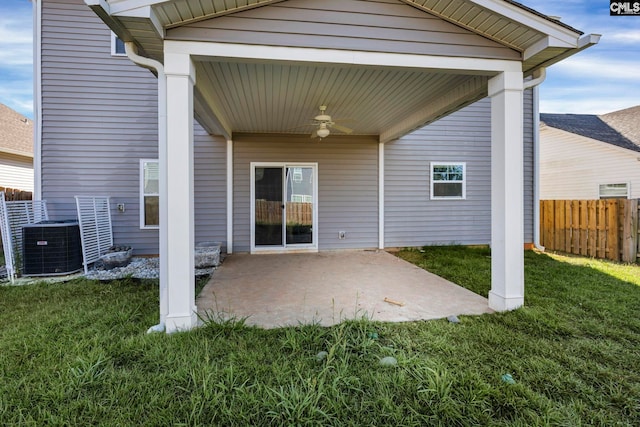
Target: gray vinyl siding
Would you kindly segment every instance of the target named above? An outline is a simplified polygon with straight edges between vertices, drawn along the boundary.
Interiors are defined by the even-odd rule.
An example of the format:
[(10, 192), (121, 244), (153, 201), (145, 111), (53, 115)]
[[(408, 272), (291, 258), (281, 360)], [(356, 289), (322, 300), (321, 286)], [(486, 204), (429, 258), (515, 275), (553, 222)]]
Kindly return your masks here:
[(534, 164), (533, 141), (533, 93), (531, 89), (524, 92), (524, 125), (523, 129), (524, 135), (524, 191), (524, 243), (533, 243), (534, 239), (533, 213), (534, 201)]
[[(489, 244), (491, 239), (491, 114), (490, 99), (486, 98), (402, 138), (385, 145), (385, 247), (398, 247), (449, 244)], [(430, 165), (432, 161), (466, 162), (466, 200), (430, 200)], [(531, 94), (525, 94), (525, 139), (524, 143), (525, 161), (524, 176), (525, 242), (532, 242), (533, 172)]]
[(194, 135), (194, 185), (195, 237), (196, 242), (215, 241), (223, 243), (222, 250), (226, 252), (226, 227), (226, 193), (226, 140), (221, 137), (214, 137), (210, 135), (196, 123)]
[(366, 51), (508, 59), (521, 59), (521, 54), (497, 43), (396, 0), (365, 1), (361, 0), (326, 0), (320, 1), (291, 0), (271, 5), (185, 25), (167, 31), (167, 39), (178, 40), (227, 42), (279, 46), (345, 49)]
[[(303, 162), (318, 163), (318, 240), (320, 250), (376, 248), (378, 243), (378, 143), (373, 139), (360, 139), (333, 137), (316, 143), (307, 137), (281, 137), (265, 135), (266, 136), (237, 136), (234, 145), (234, 250), (241, 252), (250, 251), (250, 162)], [(346, 231), (346, 239), (342, 240), (338, 239), (338, 231)]]
[[(139, 228), (139, 159), (157, 159), (157, 80), (149, 71), (133, 64), (128, 58), (111, 56), (111, 32), (81, 0), (45, 0), (43, 4), (42, 29), (42, 193), (52, 219), (76, 218), (74, 195), (110, 196), (114, 238), (115, 244), (131, 244), (137, 254), (158, 254), (158, 231)], [(221, 240), (226, 237), (225, 213), (226, 205), (225, 142), (213, 139), (196, 124), (195, 135), (196, 240)], [(116, 203), (125, 203), (125, 213), (116, 210)]]

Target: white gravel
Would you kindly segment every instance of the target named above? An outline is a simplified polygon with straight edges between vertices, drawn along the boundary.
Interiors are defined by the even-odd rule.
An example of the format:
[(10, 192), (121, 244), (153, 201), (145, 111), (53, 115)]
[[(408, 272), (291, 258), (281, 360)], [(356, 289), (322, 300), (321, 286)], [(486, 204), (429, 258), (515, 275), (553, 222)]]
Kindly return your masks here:
[[(133, 257), (128, 265), (123, 267), (118, 267), (108, 270), (101, 268), (92, 268), (84, 277), (91, 279), (105, 281), (125, 278), (130, 277), (138, 279), (155, 279), (159, 278), (159, 261), (158, 257), (152, 258)], [(202, 276), (211, 275), (215, 269), (213, 266), (209, 268), (195, 269), (195, 276)]]

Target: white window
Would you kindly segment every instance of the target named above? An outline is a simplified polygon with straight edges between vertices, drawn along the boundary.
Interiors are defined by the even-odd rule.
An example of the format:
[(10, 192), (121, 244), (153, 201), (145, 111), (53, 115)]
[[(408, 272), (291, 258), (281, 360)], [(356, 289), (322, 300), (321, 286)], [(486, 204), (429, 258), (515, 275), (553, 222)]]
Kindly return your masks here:
[(290, 202), (305, 203), (312, 203), (314, 198), (310, 195), (297, 194), (293, 194), (289, 197), (291, 198)]
[(614, 184), (599, 184), (599, 199), (610, 198), (629, 198), (629, 187), (628, 183), (618, 183)]
[(158, 160), (152, 159), (140, 159), (140, 228), (145, 229), (155, 229), (159, 228), (159, 169)]
[(431, 162), (430, 166), (431, 186), (431, 191), (430, 193), (431, 199), (466, 199), (466, 163), (456, 162)]
[(123, 41), (114, 34), (116, 33), (111, 33), (111, 52), (112, 56), (126, 56), (125, 46)]

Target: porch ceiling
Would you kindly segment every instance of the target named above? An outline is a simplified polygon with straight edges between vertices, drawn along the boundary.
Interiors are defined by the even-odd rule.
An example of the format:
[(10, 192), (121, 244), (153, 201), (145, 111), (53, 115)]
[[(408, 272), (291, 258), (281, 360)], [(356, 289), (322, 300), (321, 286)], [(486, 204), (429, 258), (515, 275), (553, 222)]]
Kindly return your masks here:
[[(211, 109), (233, 132), (250, 133), (279, 133), (310, 134), (317, 126), (313, 125), (311, 119), (319, 114), (319, 105), (328, 105), (327, 113), (340, 123), (354, 130), (354, 134), (365, 135), (379, 135), (407, 117), (408, 112), (420, 111), (427, 105), (434, 105), (454, 88), (461, 87), (473, 80), (476, 84), (477, 94), (469, 93), (474, 98), (479, 98), (485, 93), (486, 77), (414, 70), (330, 65), (299, 65), (279, 62), (267, 63), (228, 62), (206, 59), (196, 62), (197, 90), (196, 97)], [(207, 129), (214, 133), (221, 133), (222, 129)], [(449, 111), (441, 111), (440, 116)]]

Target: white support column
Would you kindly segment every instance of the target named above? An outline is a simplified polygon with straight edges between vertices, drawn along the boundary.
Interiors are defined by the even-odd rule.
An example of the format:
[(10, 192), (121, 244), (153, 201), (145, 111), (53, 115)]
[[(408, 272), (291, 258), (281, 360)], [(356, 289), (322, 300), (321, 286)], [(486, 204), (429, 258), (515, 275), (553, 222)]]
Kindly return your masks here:
[(384, 158), (385, 150), (385, 146), (384, 142), (379, 142), (378, 157), (378, 183), (379, 189), (378, 193), (379, 203), (379, 228), (379, 238), (378, 249), (383, 250), (385, 247), (385, 186), (385, 163)]
[(226, 191), (227, 193), (227, 254), (233, 254), (233, 141), (228, 139), (227, 144), (227, 161), (226, 159), (227, 183)]
[(524, 304), (524, 290), (523, 183), (523, 74), (519, 72), (504, 72), (489, 80), (488, 94), (491, 98), (491, 171), (491, 226), (492, 232), (491, 249), (492, 275), (489, 296), (489, 307), (497, 311), (513, 310)]
[(167, 243), (168, 247), (167, 274), (168, 312), (166, 318), (166, 333), (191, 329), (197, 325), (195, 298), (194, 259), (194, 195), (193, 172), (194, 168), (193, 153), (194, 142), (193, 127), (194, 123), (193, 108), (193, 88), (195, 81), (195, 68), (188, 54), (165, 53), (165, 70), (167, 85), (167, 195), (161, 195), (167, 198), (167, 209), (166, 222), (161, 223), (161, 227), (166, 227)]

